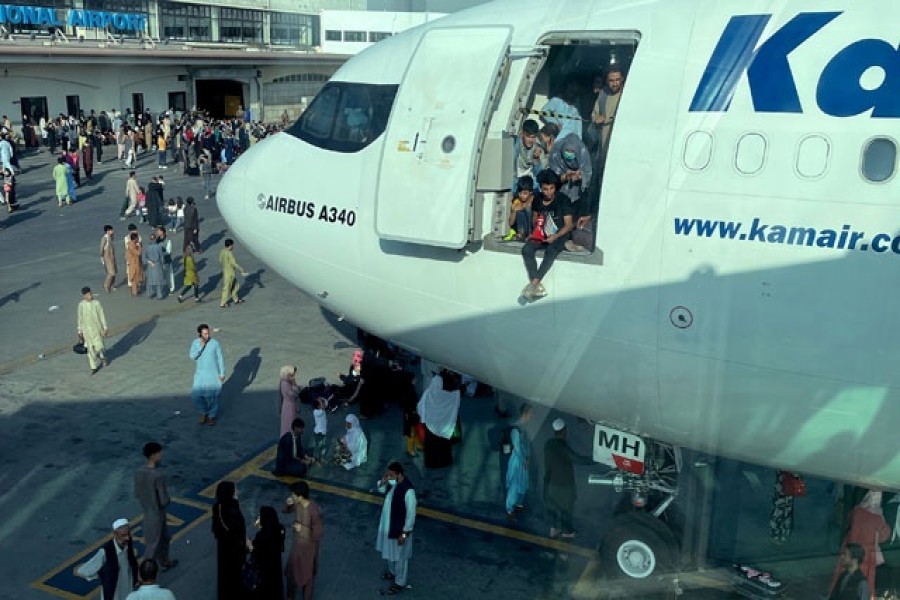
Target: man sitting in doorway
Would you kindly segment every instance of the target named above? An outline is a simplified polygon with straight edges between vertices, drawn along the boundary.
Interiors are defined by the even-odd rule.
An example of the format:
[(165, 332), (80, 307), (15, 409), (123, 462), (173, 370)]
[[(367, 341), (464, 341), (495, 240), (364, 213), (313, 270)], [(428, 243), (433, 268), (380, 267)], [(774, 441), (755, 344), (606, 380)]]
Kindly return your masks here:
[(515, 178), (512, 192), (515, 196), (518, 191), (519, 180), (525, 176), (536, 178), (542, 167), (542, 161), (544, 157), (544, 150), (538, 141), (539, 127), (536, 121), (529, 119), (523, 123), (521, 132), (514, 145), (514, 166)]
[[(558, 137), (559, 132), (554, 124), (550, 123), (541, 128), (542, 141), (548, 152), (547, 168), (555, 172), (560, 178), (560, 192), (571, 200), (573, 218), (577, 218), (576, 227), (571, 240), (566, 240), (565, 249), (571, 252), (586, 252), (593, 244), (593, 227), (590, 215), (594, 207), (589, 198), (593, 173), (592, 163), (589, 151), (580, 138), (573, 133)], [(587, 215), (586, 219), (580, 218)]]
[[(542, 282), (557, 256), (562, 252), (574, 226), (572, 204), (569, 198), (559, 191), (560, 185), (560, 177), (550, 169), (540, 172), (538, 179), (542, 195), (532, 203), (533, 220), (534, 230), (522, 248), (522, 254), (529, 281), (522, 292), (522, 296), (529, 301), (546, 296), (547, 292)], [(541, 249), (545, 250), (541, 266), (537, 267), (536, 252)]]

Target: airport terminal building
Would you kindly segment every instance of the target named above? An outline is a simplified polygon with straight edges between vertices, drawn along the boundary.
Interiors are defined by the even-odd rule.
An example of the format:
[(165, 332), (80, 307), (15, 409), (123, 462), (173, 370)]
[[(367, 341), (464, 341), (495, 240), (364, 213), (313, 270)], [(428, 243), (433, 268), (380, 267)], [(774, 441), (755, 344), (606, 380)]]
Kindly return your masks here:
[(340, 65), (356, 52), (386, 37), (443, 15), (438, 13), (407, 11), (369, 11), (366, 0), (268, 0), (264, 3), (251, 0), (216, 0), (208, 3), (173, 0), (17, 0), (0, 6), (0, 112), (18, 123), (24, 113), (34, 118), (115, 109), (132, 111), (201, 108), (218, 117), (232, 116), (248, 108), (254, 120), (277, 121), (285, 111), (293, 120)]

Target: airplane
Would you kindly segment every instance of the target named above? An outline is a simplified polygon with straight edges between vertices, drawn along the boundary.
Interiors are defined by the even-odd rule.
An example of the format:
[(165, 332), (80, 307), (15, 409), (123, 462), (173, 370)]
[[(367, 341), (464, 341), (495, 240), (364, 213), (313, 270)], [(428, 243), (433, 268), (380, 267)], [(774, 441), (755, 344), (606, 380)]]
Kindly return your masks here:
[[(342, 66), (292, 127), (255, 145), (229, 169), (217, 191), (218, 205), (231, 230), (260, 259), (326, 308), (382, 338), (508, 392), (597, 422), (594, 458), (617, 468), (617, 474), (596, 481), (630, 489), (637, 507), (653, 489), (662, 494), (642, 519), (627, 514), (609, 554), (628, 577), (646, 578), (673, 541), (657, 520), (678, 490), (670, 473), (682, 447), (793, 472), (881, 489), (900, 489), (900, 455), (889, 441), (900, 418), (900, 374), (893, 351), (900, 329), (895, 307), (900, 285), (896, 272), (900, 253), (898, 159), (900, 96), (897, 7), (877, 0), (739, 0), (564, 0), (554, 3), (500, 0), (445, 17), (377, 43)], [(570, 80), (587, 81), (584, 101), (591, 104), (590, 79), (616, 65), (626, 78), (599, 183), (594, 248), (561, 254), (543, 280), (548, 295), (537, 300), (519, 295), (527, 279), (518, 243), (504, 242), (513, 182), (513, 150), (524, 120), (542, 118), (542, 106)], [(627, 540), (640, 556), (627, 564)]]

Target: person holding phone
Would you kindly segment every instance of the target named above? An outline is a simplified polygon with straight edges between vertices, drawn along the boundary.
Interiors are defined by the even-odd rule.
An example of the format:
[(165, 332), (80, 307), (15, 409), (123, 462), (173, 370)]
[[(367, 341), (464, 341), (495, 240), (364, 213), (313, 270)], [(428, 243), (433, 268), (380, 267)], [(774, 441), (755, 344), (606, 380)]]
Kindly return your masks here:
[(218, 341), (210, 337), (209, 325), (202, 324), (197, 327), (198, 338), (193, 341), (189, 353), (190, 358), (195, 362), (195, 372), (192, 391), (192, 401), (201, 415), (199, 423), (214, 426), (220, 405), (219, 398), (225, 377), (224, 361), (221, 347)]

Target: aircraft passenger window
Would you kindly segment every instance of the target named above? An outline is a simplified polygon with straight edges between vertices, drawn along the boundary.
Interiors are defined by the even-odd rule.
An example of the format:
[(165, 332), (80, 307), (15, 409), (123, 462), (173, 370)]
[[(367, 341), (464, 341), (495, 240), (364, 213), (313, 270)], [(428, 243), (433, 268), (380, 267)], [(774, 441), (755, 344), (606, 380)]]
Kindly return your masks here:
[(884, 138), (877, 138), (870, 141), (864, 149), (862, 163), (862, 171), (865, 178), (869, 181), (875, 183), (885, 182), (892, 177), (896, 169), (897, 157), (897, 145), (892, 139)]
[(288, 133), (320, 148), (346, 153), (356, 152), (364, 148), (381, 135), (386, 127), (398, 86), (333, 82), (326, 85), (294, 125), (287, 129)]

